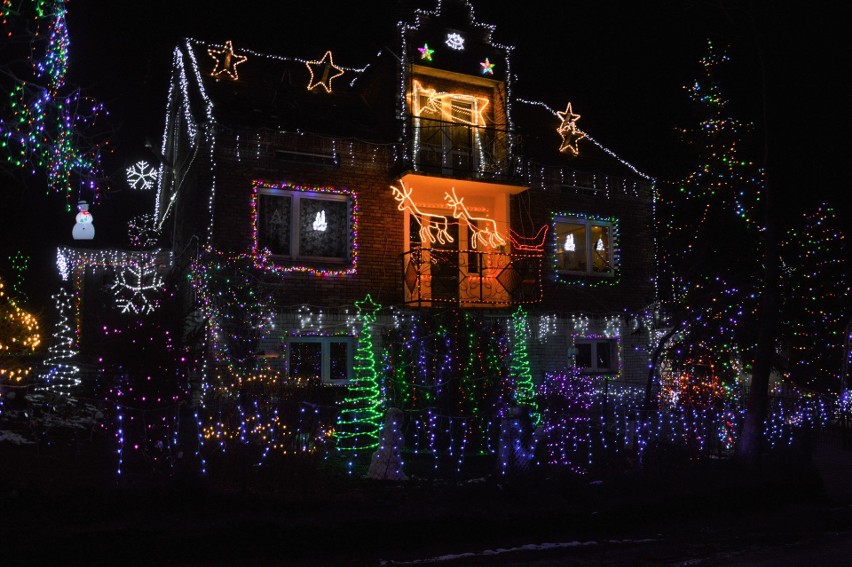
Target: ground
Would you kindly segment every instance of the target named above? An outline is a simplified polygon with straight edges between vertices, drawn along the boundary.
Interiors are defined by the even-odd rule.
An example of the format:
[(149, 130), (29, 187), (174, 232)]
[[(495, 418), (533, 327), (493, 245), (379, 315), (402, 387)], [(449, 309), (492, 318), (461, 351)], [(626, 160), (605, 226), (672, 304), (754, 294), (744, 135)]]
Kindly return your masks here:
[(262, 471), (243, 469), (228, 482), (173, 477), (136, 483), (117, 479), (111, 458), (87, 443), (64, 447), (0, 445), (0, 507), (4, 520), (0, 541), (3, 565), (77, 564), (238, 565), (542, 565), (681, 565), (687, 562), (720, 565), (766, 565), (828, 553), (819, 564), (830, 564), (828, 557), (852, 548), (852, 489), (847, 488), (852, 452), (842, 448), (838, 437), (826, 431), (806, 453), (767, 459), (756, 469), (743, 469), (728, 461), (668, 462), (598, 478), (550, 470), (509, 478), (488, 474), (475, 478), (440, 481), (413, 478), (404, 482), (380, 482), (333, 473), (314, 462)]

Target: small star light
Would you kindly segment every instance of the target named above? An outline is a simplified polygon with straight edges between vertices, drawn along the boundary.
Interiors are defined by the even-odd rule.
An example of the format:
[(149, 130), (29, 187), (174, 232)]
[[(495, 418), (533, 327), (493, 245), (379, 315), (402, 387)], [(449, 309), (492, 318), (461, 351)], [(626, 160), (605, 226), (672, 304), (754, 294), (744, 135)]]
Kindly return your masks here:
[(481, 67), (481, 71), (483, 75), (488, 74), (494, 75), (494, 64), (490, 62), (488, 58), (486, 58), (485, 61), (480, 63)]
[(361, 316), (374, 317), (376, 312), (381, 309), (381, 305), (374, 302), (369, 292), (362, 301), (355, 301), (356, 308)]
[(460, 34), (456, 33), (449, 33), (446, 39), (445, 44), (452, 49), (457, 50), (464, 50), (464, 38)]
[(237, 65), (246, 61), (247, 57), (242, 55), (238, 55), (234, 53), (231, 40), (227, 40), (224, 49), (208, 49), (208, 54), (216, 63), (210, 76), (217, 77), (224, 73), (234, 80), (238, 80), (238, 74), (236, 69)]
[[(331, 51), (327, 51), (320, 61), (310, 61), (306, 63), (310, 73), (310, 78), (307, 89), (312, 90), (318, 86), (322, 86), (328, 94), (332, 92), (331, 84), (332, 80), (342, 75), (345, 72), (340, 68), (334, 65)], [(332, 74), (332, 69), (337, 72)]]
[(126, 169), (127, 181), (132, 189), (141, 190), (148, 190), (152, 188), (157, 175), (157, 170), (145, 161), (139, 161)]
[(576, 122), (581, 116), (573, 113), (571, 103), (569, 102), (565, 111), (557, 111), (557, 114), (562, 122), (556, 131), (561, 135), (563, 141), (559, 149), (560, 152), (569, 152), (574, 155), (578, 155), (579, 151), (577, 144), (578, 141), (587, 135), (576, 128)]
[(418, 49), (421, 55), (421, 60), (432, 61), (432, 55), (434, 52), (434, 50), (429, 48), (427, 43), (424, 43), (424, 46)]

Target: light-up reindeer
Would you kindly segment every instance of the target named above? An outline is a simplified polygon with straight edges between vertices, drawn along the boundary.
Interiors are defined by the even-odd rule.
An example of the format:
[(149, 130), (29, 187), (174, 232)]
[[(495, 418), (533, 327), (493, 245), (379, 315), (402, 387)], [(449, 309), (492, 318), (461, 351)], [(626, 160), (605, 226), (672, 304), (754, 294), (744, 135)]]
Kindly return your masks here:
[(452, 195), (449, 193), (445, 193), (445, 199), (453, 209), (453, 217), (460, 220), (464, 220), (468, 225), (472, 234), (471, 245), (473, 249), (477, 248), (477, 242), (494, 247), (505, 245), (506, 241), (498, 234), (496, 222), (492, 219), (481, 217), (472, 217), (463, 203), (463, 198), (459, 199), (456, 194), (454, 188), (452, 188)]
[(425, 242), (447, 244), (455, 241), (448, 231), (449, 226), (449, 222), (446, 216), (424, 213), (419, 210), (414, 202), (411, 198), (412, 188), (406, 189), (403, 183), (400, 182), (401, 189), (392, 185), (390, 186), (393, 192), (394, 199), (399, 203), (398, 210), (403, 211), (407, 210), (420, 226), (419, 234), (421, 242)]

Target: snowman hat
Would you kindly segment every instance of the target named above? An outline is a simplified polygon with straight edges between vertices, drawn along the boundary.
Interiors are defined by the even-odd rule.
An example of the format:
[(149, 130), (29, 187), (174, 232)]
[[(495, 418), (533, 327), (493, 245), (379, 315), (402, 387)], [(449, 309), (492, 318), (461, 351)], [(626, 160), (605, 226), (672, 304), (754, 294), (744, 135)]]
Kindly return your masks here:
[(88, 209), (88, 203), (84, 200), (80, 200), (77, 205), (78, 210), (83, 211), (87, 211)]

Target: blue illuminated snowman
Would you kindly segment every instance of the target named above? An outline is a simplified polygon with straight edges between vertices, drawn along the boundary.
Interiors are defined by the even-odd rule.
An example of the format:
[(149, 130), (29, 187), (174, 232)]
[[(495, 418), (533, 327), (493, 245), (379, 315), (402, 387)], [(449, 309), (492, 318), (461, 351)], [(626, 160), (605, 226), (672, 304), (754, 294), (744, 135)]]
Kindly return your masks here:
[(79, 213), (75, 216), (76, 223), (73, 228), (72, 233), (73, 240), (90, 240), (94, 238), (95, 232), (95, 228), (93, 225), (93, 216), (88, 210), (89, 205), (84, 201), (80, 201), (77, 206)]

